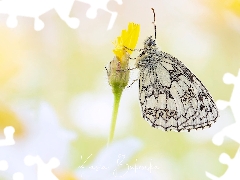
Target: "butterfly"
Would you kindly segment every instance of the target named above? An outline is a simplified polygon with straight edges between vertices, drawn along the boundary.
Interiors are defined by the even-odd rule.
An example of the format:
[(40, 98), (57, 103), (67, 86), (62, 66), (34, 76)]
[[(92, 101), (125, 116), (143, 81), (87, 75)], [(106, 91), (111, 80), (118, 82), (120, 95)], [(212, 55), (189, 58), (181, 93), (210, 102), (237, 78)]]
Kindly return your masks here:
[[(137, 56), (136, 66), (139, 70), (139, 99), (143, 118), (150, 123), (152, 127), (161, 129), (167, 131), (190, 131), (194, 129), (203, 129), (207, 127), (211, 127), (212, 123), (216, 122), (219, 115), (219, 113), (215, 103), (212, 97), (206, 88), (198, 78), (179, 60), (171, 55), (160, 50), (156, 43), (156, 25), (155, 28), (155, 39), (151, 36), (144, 41), (144, 47), (138, 57)], [(154, 23), (155, 21), (155, 12), (154, 14)]]

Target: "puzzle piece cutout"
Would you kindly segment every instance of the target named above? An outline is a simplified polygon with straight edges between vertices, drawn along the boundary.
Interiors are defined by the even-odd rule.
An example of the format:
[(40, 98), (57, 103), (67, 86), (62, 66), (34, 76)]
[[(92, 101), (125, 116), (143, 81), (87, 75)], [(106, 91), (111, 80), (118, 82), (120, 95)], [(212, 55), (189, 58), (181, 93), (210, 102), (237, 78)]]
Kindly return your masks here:
[(225, 153), (222, 153), (219, 158), (219, 160), (222, 164), (226, 164), (228, 165), (228, 169), (221, 177), (217, 177), (207, 172), (206, 171), (206, 176), (210, 178), (212, 180), (239, 180), (240, 178), (240, 173), (239, 169), (240, 165), (240, 148), (239, 148), (234, 158), (232, 159), (231, 160), (230, 156)]
[[(78, 28), (80, 23), (79, 19), (74, 17), (69, 17), (71, 10), (75, 0), (0, 0), (0, 13), (4, 14), (8, 14), (9, 16), (7, 20), (7, 26), (11, 28), (15, 28), (18, 24), (17, 16), (20, 16), (34, 18), (34, 28), (37, 32), (44, 28), (44, 23), (39, 17), (44, 14), (51, 9), (55, 9), (55, 10), (62, 20), (66, 22), (68, 26), (74, 29)], [(118, 13), (113, 11), (108, 10), (107, 5), (110, 0), (76, 0), (78, 1), (86, 3), (91, 6), (86, 14), (88, 18), (92, 19), (96, 17), (98, 9), (101, 9), (111, 14), (110, 21), (107, 30), (111, 29), (116, 19)], [(115, 0), (119, 5), (122, 4), (122, 0)]]
[(6, 171), (8, 168), (8, 162), (4, 160), (1, 160), (0, 163), (0, 171)]
[[(3, 160), (1, 160), (0, 163), (0, 171), (6, 171), (7, 170), (9, 166), (7, 161)], [(12, 177), (13, 179), (14, 180), (24, 180), (24, 176), (21, 172), (18, 172), (14, 173)]]
[(13, 180), (24, 180), (24, 176), (21, 172), (17, 172), (13, 174)]
[(70, 18), (69, 16), (74, 0), (3, 0), (1, 1), (0, 2), (0, 13), (6, 14), (10, 15), (9, 16), (7, 20), (7, 26), (11, 28), (12, 28), (16, 27), (18, 23), (17, 18), (17, 16), (29, 17), (34, 18), (34, 28), (37, 32), (38, 31), (43, 29), (44, 25), (43, 21), (39, 19), (39, 17), (48, 11), (54, 8), (62, 20), (66, 22), (71, 28), (77, 28), (79, 25), (79, 20), (76, 18)]
[(223, 130), (218, 133), (213, 137), (213, 143), (217, 145), (221, 145), (223, 143), (224, 137), (225, 136), (226, 136), (232, 139), (240, 144), (240, 113), (239, 109), (240, 99), (240, 71), (239, 69), (238, 76), (236, 77), (229, 73), (226, 73), (223, 78), (224, 83), (229, 84), (234, 84), (234, 88), (229, 102), (221, 100), (218, 100), (216, 103), (219, 109), (222, 110), (226, 108), (228, 106), (230, 106), (232, 110), (234, 118), (236, 122), (233, 124), (224, 128)]
[[(97, 10), (100, 9), (101, 9), (111, 14), (111, 17), (108, 25), (107, 30), (110, 30), (112, 28), (115, 21), (117, 17), (117, 14), (119, 13), (112, 11), (108, 10), (107, 5), (108, 4), (110, 0), (77, 0), (77, 1), (85, 3), (90, 5), (91, 6), (88, 10), (86, 14), (86, 15), (89, 19), (93, 19), (96, 18), (97, 14)], [(115, 0), (120, 6), (123, 3), (122, 0)]]
[(57, 168), (60, 164), (60, 161), (56, 158), (51, 158), (48, 163), (44, 163), (40, 157), (38, 156), (33, 156), (29, 155), (24, 158), (24, 161), (27, 166), (31, 166), (35, 164), (37, 165), (37, 180), (58, 180), (58, 178), (52, 173), (52, 169), (53, 169)]
[[(8, 126), (4, 128), (4, 131), (5, 139), (0, 140), (0, 146), (5, 146), (14, 145), (15, 143), (14, 138), (13, 140), (13, 135), (15, 131), (15, 130), (12, 126)], [(7, 161), (5, 160), (1, 160), (0, 163), (0, 171), (5, 171), (8, 169), (8, 165), (9, 166)]]
[[(14, 133), (15, 131), (14, 127), (10, 126), (8, 126), (4, 128), (4, 131), (5, 139), (0, 140), (0, 146), (10, 146), (15, 144), (15, 142), (13, 138)], [(9, 166), (7, 161), (5, 160), (1, 160), (0, 163), (0, 171), (4, 171), (8, 170), (8, 168)], [(13, 174), (13, 180), (24, 180), (24, 177), (22, 173), (21, 172), (17, 172)]]
[[(0, 147), (0, 167), (0, 172), (8, 179), (18, 180), (29, 179), (37, 179), (37, 173), (39, 180), (46, 179), (52, 180), (50, 179), (56, 180), (56, 176), (55, 178), (54, 175), (47, 171), (47, 167), (54, 168), (54, 162), (60, 161), (67, 164), (69, 158), (67, 157), (68, 153), (68, 149), (70, 141), (76, 137), (75, 133), (65, 129), (59, 123), (58, 118), (53, 108), (46, 102), (41, 102), (38, 111), (38, 119), (32, 119), (34, 116), (22, 116), (22, 123), (25, 124), (26, 132), (26, 136), (15, 143), (14, 146), (7, 145)], [(24, 163), (24, 158), (30, 154), (39, 157), (35, 159), (36, 164), (40, 167), (36, 173), (35, 169), (32, 169)], [(43, 165), (44, 165), (43, 161), (47, 161), (53, 157), (53, 156), (59, 158), (56, 160), (52, 160), (47, 163), (45, 167), (45, 172)], [(3, 131), (10, 132), (11, 137), (13, 137), (13, 129), (6, 128), (8, 129)], [(20, 111), (24, 114), (24, 110), (29, 115), (29, 108)], [(34, 158), (32, 158), (32, 164), (34, 163)]]
[(15, 143), (14, 138), (13, 140), (13, 135), (15, 131), (15, 130), (12, 126), (8, 126), (4, 128), (4, 131), (5, 139), (0, 140), (0, 146), (5, 146), (14, 145)]
[[(219, 145), (223, 144), (224, 138), (225, 136), (230, 138), (239, 143), (240, 145), (240, 113), (239, 109), (240, 97), (239, 91), (240, 93), (240, 69), (237, 77), (229, 73), (226, 73), (223, 78), (224, 83), (229, 84), (234, 84), (234, 88), (229, 102), (221, 100), (218, 100), (216, 103), (218, 108), (221, 110), (225, 109), (228, 106), (232, 107), (231, 108), (236, 122), (224, 128), (214, 136), (212, 140), (214, 144)], [(228, 168), (227, 170), (221, 177), (217, 177), (207, 172), (206, 171), (206, 176), (210, 178), (212, 180), (239, 180), (240, 178), (240, 173), (239, 169), (240, 165), (240, 148), (239, 148), (234, 158), (232, 160), (226, 153), (222, 153), (220, 156), (219, 161), (224, 164), (228, 164)]]

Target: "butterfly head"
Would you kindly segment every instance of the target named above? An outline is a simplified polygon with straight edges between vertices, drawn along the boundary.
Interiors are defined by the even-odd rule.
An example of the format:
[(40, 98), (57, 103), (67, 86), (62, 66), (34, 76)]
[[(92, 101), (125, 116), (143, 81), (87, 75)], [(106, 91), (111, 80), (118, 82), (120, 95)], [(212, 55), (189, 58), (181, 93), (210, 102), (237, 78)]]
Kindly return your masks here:
[(156, 47), (156, 43), (155, 39), (152, 38), (152, 36), (148, 37), (144, 42), (144, 48), (147, 49), (151, 49)]

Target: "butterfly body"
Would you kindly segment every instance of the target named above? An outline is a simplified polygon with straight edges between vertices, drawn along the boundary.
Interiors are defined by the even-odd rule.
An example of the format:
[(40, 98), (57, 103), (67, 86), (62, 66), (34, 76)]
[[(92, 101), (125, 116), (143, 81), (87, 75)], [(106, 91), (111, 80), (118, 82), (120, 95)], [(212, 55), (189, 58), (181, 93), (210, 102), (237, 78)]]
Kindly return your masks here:
[(145, 40), (143, 49), (141, 54), (138, 56), (136, 66), (140, 70), (139, 85), (139, 97), (143, 118), (149, 122), (152, 127), (162, 129), (166, 131), (190, 131), (194, 129), (203, 129), (207, 127), (211, 127), (211, 124), (214, 123), (219, 115), (216, 105), (208, 91), (198, 78), (180, 61), (176, 58), (167, 53), (160, 51), (157, 46), (154, 39), (150, 36)]

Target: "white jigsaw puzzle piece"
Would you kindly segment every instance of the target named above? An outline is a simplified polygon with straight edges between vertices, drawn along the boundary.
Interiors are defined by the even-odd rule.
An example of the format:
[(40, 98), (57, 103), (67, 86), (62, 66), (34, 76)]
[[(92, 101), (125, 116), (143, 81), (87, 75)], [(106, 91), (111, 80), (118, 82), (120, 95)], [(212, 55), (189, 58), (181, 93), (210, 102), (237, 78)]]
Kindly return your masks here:
[[(224, 138), (225, 136), (230, 138), (239, 143), (240, 145), (240, 113), (239, 109), (240, 97), (240, 69), (237, 77), (229, 73), (226, 73), (223, 78), (224, 83), (229, 84), (234, 84), (234, 88), (229, 102), (221, 100), (218, 100), (216, 103), (219, 109), (222, 110), (229, 106), (231, 107), (234, 118), (236, 122), (226, 127), (214, 136), (212, 140), (214, 144), (219, 145), (223, 144)], [(212, 180), (239, 180), (240, 178), (240, 173), (239, 169), (240, 165), (240, 148), (239, 148), (234, 158), (232, 160), (226, 153), (222, 153), (220, 156), (219, 161), (224, 164), (228, 164), (228, 168), (226, 172), (220, 177), (215, 176), (208, 172), (206, 172), (206, 176)]]
[(234, 84), (234, 86), (231, 97), (229, 102), (221, 100), (218, 100), (216, 103), (219, 109), (222, 110), (226, 108), (228, 106), (230, 106), (232, 110), (234, 117), (236, 121), (240, 121), (240, 113), (239, 109), (240, 99), (240, 69), (237, 77), (229, 73), (224, 74), (223, 81), (226, 84)]
[(4, 14), (8, 14), (9, 16), (7, 20), (7, 26), (11, 28), (12, 28), (16, 27), (18, 23), (17, 18), (17, 16), (29, 17), (34, 18), (34, 29), (37, 31), (41, 30), (44, 28), (44, 24), (42, 20), (39, 19), (39, 17), (48, 11), (54, 8), (62, 20), (66, 22), (71, 28), (77, 28), (79, 25), (79, 20), (76, 18), (70, 18), (69, 15), (75, 0), (3, 0), (1, 1), (0, 2), (0, 13)]
[[(60, 18), (68, 24), (68, 26), (74, 29), (78, 28), (80, 23), (79, 19), (73, 17), (69, 17), (70, 12), (75, 1), (75, 0), (2, 0), (0, 3), (0, 13), (4, 14), (8, 14), (9, 16), (6, 23), (8, 27), (13, 28), (17, 27), (18, 23), (17, 16), (20, 16), (34, 18), (34, 28), (37, 32), (44, 28), (44, 23), (39, 17), (44, 14), (51, 9), (55, 9)], [(107, 29), (108, 31), (112, 28), (115, 21), (118, 13), (113, 11), (108, 10), (107, 5), (110, 0), (76, 0), (87, 4), (91, 6), (86, 14), (88, 18), (93, 19), (97, 16), (97, 9), (101, 9), (111, 14), (111, 17)], [(120, 5), (122, 4), (122, 0), (114, 0)]]
[[(10, 180), (23, 180), (24, 178), (27, 180), (36, 180), (38, 177), (38, 180), (57, 180), (55, 176), (48, 170), (52, 168), (57, 167), (59, 160), (63, 163), (68, 163), (68, 153), (69, 145), (72, 140), (76, 138), (76, 134), (74, 132), (67, 130), (60, 125), (56, 113), (52, 107), (46, 102), (41, 102), (38, 111), (38, 119), (36, 121), (34, 116), (28, 116), (31, 110), (23, 108), (20, 112), (25, 112), (28, 114), (26, 116), (22, 116), (22, 123), (25, 124), (26, 133), (24, 137), (15, 143), (14, 146), (2, 146), (0, 149), (0, 160), (6, 160), (4, 161), (0, 161), (0, 172), (5, 174), (6, 178)], [(38, 156), (36, 163), (39, 169), (37, 170), (28, 166), (24, 163), (24, 158), (30, 154), (34, 156)], [(50, 159), (52, 160), (48, 163), (44, 165), (43, 161), (46, 162)], [(54, 156), (59, 159), (51, 158)], [(26, 107), (22, 104), (21, 102), (22, 107)]]
[(220, 177), (216, 177), (216, 176), (211, 174), (211, 173), (206, 172), (206, 176), (210, 178), (212, 180), (239, 180), (240, 178), (240, 173), (239, 169), (240, 165), (240, 148), (239, 148), (234, 158), (232, 160), (226, 153), (222, 153), (220, 156), (219, 161), (223, 164), (227, 164), (228, 166), (228, 168), (226, 172)]
[(13, 174), (13, 180), (24, 180), (24, 176), (21, 172), (17, 172)]
[(13, 137), (15, 130), (12, 126), (8, 126), (4, 128), (4, 131), (5, 139), (0, 140), (0, 146), (7, 146), (14, 145), (15, 143), (14, 139), (13, 138)]
[(4, 160), (1, 160), (0, 163), (0, 171), (6, 171), (8, 168), (8, 162)]
[(217, 145), (221, 145), (223, 143), (224, 137), (225, 136), (226, 136), (232, 139), (240, 144), (240, 113), (239, 109), (240, 97), (240, 71), (239, 69), (238, 76), (236, 77), (229, 73), (226, 73), (223, 78), (224, 83), (229, 84), (234, 84), (234, 88), (229, 102), (221, 100), (218, 100), (216, 103), (219, 109), (222, 110), (226, 108), (228, 106), (230, 106), (232, 110), (234, 118), (236, 122), (236, 123), (233, 124), (226, 127), (221, 131), (214, 136), (212, 140), (213, 140), (213, 143)]
[[(15, 142), (13, 138), (14, 133), (15, 131), (14, 127), (10, 126), (8, 126), (4, 128), (4, 132), (5, 138), (6, 139), (0, 140), (0, 146), (10, 146), (15, 144)], [(8, 168), (9, 166), (7, 161), (5, 160), (1, 160), (0, 163), (0, 171), (4, 171), (8, 170)], [(13, 180), (24, 180), (24, 177), (22, 173), (21, 172), (17, 172), (15, 173), (14, 173), (12, 177), (13, 177)]]
[(240, 134), (239, 136), (240, 128), (240, 123), (235, 123), (226, 127), (216, 134), (214, 136), (212, 140), (214, 144), (219, 146), (222, 145), (223, 141), (224, 141), (224, 137), (226, 136), (239, 143), (240, 145)]
[[(91, 19), (92, 19), (96, 18), (97, 14), (97, 10), (100, 9), (101, 9), (111, 14), (111, 17), (108, 25), (107, 30), (110, 30), (112, 28), (115, 21), (117, 17), (118, 13), (116, 12), (115, 12), (108, 10), (107, 5), (110, 0), (76, 0), (87, 4), (89, 4), (91, 6), (88, 10), (86, 14), (87, 17)], [(122, 4), (122, 0), (114, 0), (120, 5)]]
[[(7, 161), (3, 160), (1, 160), (0, 163), (0, 171), (6, 171), (7, 170), (9, 166)], [(21, 172), (18, 172), (14, 173), (12, 177), (13, 179), (14, 180), (24, 180), (24, 176)]]
[(24, 158), (24, 161), (27, 166), (31, 166), (35, 164), (37, 165), (37, 180), (58, 180), (58, 178), (52, 173), (52, 169), (56, 168), (60, 165), (60, 161), (56, 158), (51, 158), (48, 163), (44, 163), (40, 157), (38, 156), (33, 156), (29, 155)]

